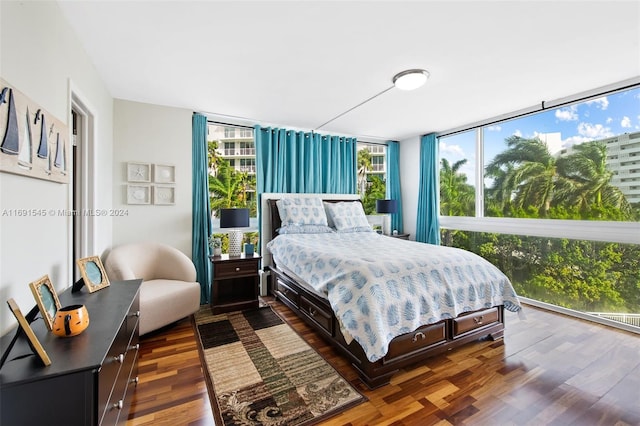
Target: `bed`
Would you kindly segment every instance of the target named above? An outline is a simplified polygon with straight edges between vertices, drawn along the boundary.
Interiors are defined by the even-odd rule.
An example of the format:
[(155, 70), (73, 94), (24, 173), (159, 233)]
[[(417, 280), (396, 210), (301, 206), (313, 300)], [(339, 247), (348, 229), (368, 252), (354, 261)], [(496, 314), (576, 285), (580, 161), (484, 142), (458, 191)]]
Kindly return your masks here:
[[(508, 278), (490, 263), (472, 253), (463, 250), (420, 243), (379, 235), (362, 222), (363, 211), (360, 202), (352, 197), (311, 194), (267, 194), (263, 207), (263, 232), (264, 269), (270, 272), (269, 287), (272, 294), (295, 312), (348, 359), (368, 388), (384, 386), (399, 369), (434, 355), (482, 338), (501, 339), (504, 331), (504, 309), (519, 311), (521, 306)], [(314, 216), (309, 223), (295, 215)], [(323, 212), (327, 218), (326, 227), (322, 218)]]

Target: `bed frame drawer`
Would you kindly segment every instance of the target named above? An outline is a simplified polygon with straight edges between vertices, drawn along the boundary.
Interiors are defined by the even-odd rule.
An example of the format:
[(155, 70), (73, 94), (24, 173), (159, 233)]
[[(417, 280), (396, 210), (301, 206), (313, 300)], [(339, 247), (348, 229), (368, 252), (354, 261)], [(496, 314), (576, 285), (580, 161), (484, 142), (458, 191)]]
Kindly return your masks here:
[(280, 297), (288, 300), (292, 303), (297, 307), (299, 302), (299, 296), (298, 292), (290, 287), (280, 279), (276, 277), (276, 291)]
[(332, 318), (332, 313), (327, 311), (323, 308), (312, 302), (302, 295), (300, 297), (300, 310), (308, 317), (332, 335), (333, 335)]
[(401, 358), (421, 349), (446, 341), (446, 322), (442, 321), (438, 323), (423, 326), (410, 333), (405, 334), (396, 338), (390, 343), (388, 351), (384, 358), (387, 361), (397, 358)]
[(500, 320), (499, 316), (498, 309), (494, 307), (489, 309), (475, 312), (453, 319), (453, 331), (454, 337), (499, 321)]

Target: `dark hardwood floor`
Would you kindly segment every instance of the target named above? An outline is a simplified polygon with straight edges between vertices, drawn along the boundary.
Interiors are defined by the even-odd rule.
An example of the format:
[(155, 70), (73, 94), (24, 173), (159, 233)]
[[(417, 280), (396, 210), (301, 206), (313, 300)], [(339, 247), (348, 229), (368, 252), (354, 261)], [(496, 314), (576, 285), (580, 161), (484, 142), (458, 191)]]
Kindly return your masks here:
[[(504, 340), (475, 342), (449, 353), (434, 357), (399, 373), (392, 378), (390, 385), (371, 391), (365, 388), (350, 365), (281, 303), (268, 298), (268, 303), (348, 380), (370, 400), (324, 422), (328, 425), (449, 425), (640, 425), (640, 336), (557, 314), (525, 305), (526, 319), (522, 320), (515, 314), (506, 312), (506, 330)], [(210, 425), (214, 424), (205, 382), (202, 374), (196, 340), (190, 319), (185, 319), (174, 325), (142, 338), (139, 365), (139, 381), (127, 425)]]

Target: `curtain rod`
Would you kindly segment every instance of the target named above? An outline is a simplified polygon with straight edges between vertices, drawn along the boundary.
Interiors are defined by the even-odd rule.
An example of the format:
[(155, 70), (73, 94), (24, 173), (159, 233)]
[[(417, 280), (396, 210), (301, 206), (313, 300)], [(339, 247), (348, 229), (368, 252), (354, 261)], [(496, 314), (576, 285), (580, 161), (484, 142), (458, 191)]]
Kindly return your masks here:
[(507, 114), (480, 121), (461, 127), (448, 130), (440, 133), (436, 133), (436, 137), (445, 137), (458, 134), (481, 127), (487, 126), (541, 112), (554, 108), (558, 108), (579, 102), (622, 91), (631, 89), (635, 87), (640, 87), (640, 77), (637, 77), (588, 91), (567, 97), (557, 99), (549, 102), (543, 101), (538, 105), (526, 108)]

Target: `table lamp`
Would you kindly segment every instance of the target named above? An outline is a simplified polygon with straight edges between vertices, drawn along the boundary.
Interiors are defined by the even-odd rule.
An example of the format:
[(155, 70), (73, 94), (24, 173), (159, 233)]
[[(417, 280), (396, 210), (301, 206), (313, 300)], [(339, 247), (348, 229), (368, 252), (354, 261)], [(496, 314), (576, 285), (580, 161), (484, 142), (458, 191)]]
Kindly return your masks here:
[(245, 228), (249, 226), (249, 210), (245, 208), (229, 208), (229, 209), (220, 209), (220, 228), (230, 228), (229, 233), (228, 231), (229, 239), (228, 252), (230, 257), (239, 257), (241, 254), (241, 249), (243, 238), (243, 232), (239, 228)]
[(387, 199), (380, 199), (376, 201), (376, 212), (381, 213), (385, 215), (383, 222), (383, 235), (391, 235), (391, 219), (390, 214), (397, 213), (397, 200)]

